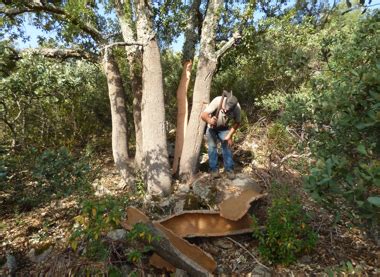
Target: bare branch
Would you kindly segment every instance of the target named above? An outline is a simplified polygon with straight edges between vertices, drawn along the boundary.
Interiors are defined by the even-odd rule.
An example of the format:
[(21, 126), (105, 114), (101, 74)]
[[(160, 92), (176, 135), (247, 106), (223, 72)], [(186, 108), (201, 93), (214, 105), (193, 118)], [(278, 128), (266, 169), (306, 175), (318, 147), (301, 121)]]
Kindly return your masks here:
[(116, 42), (109, 44), (102, 47), (100, 50), (102, 50), (110, 48), (117, 46), (145, 46), (146, 44), (145, 42), (145, 44), (141, 42)]
[(11, 17), (22, 14), (27, 12), (31, 12), (32, 10), (25, 7), (21, 8), (4, 8), (0, 9), (0, 14), (3, 14), (7, 16)]
[(235, 32), (232, 37), (228, 40), (228, 42), (223, 45), (221, 49), (220, 49), (216, 52), (216, 56), (218, 60), (235, 44), (236, 40), (241, 38), (241, 36), (239, 32)]

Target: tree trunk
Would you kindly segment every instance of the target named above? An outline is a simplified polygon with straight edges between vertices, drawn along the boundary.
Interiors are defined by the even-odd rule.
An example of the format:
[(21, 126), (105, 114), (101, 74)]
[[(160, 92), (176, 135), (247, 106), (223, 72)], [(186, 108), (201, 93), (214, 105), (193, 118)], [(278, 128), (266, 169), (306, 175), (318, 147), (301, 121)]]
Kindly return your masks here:
[(143, 165), (143, 152), (142, 137), (141, 114), (142, 89), (142, 77), (141, 68), (142, 60), (141, 53), (138, 49), (132, 56), (128, 58), (129, 63), (130, 67), (130, 75), (133, 94), (134, 95), (133, 102), (133, 112), (135, 132), (135, 163), (138, 168), (141, 169)]
[[(136, 142), (135, 143), (135, 163), (138, 168), (142, 168), (143, 149), (142, 144), (141, 112), (142, 84), (142, 59), (141, 50), (136, 46), (128, 46), (125, 48), (128, 56), (129, 74), (131, 82), (132, 91), (133, 95), (133, 112)], [(118, 0), (115, 1), (115, 6), (124, 41), (131, 42), (136, 40), (136, 35), (132, 27), (132, 22), (131, 18), (126, 15), (125, 11), (132, 9), (131, 3)], [(126, 9), (125, 5), (129, 5)]]
[(160, 53), (153, 29), (152, 19), (153, 15), (150, 1), (140, 0), (136, 0), (135, 4), (136, 8), (137, 20), (136, 28), (137, 32), (137, 40), (145, 44), (143, 48), (142, 79), (141, 123), (142, 131), (143, 159), (143, 163), (146, 183), (149, 195), (166, 195), (170, 193), (171, 189), (171, 178), (167, 147), (165, 119), (164, 97), (162, 71)]
[(112, 50), (107, 50), (103, 60), (103, 64), (106, 75), (111, 109), (112, 127), (112, 146), (113, 156), (116, 167), (119, 171), (124, 181), (127, 182), (129, 174), (128, 165), (128, 145), (127, 122), (125, 107), (125, 95), (122, 80), (118, 66), (112, 54), (107, 52)]
[(194, 88), (193, 101), (192, 109), (187, 129), (182, 153), (180, 163), (180, 177), (185, 180), (193, 177), (198, 169), (198, 161), (205, 125), (200, 116), (205, 107), (208, 103), (210, 99), (211, 82), (217, 65), (217, 58), (215, 46), (216, 30), (219, 17), (223, 2), (222, 0), (210, 0), (208, 4), (207, 13), (202, 26), (201, 44), (200, 49), (199, 60)]
[(193, 100), (193, 105), (187, 129), (182, 153), (180, 163), (180, 175), (181, 179), (187, 180), (193, 177), (193, 175), (198, 171), (198, 159), (200, 152), (202, 140), (204, 134), (205, 124), (200, 118), (201, 114), (210, 100), (210, 92), (212, 77), (216, 68), (216, 61), (211, 61), (203, 57), (201, 57), (198, 64), (197, 73), (194, 89)]
[(177, 172), (182, 151), (187, 124), (188, 118), (188, 108), (187, 93), (191, 75), (192, 64), (192, 60), (184, 61), (181, 78), (177, 91), (177, 109), (178, 107), (177, 118), (176, 132), (175, 149), (174, 158), (172, 170), (174, 175)]
[(149, 195), (165, 195), (170, 193), (171, 185), (171, 180), (168, 157), (167, 147), (164, 104), (163, 85), (162, 72), (159, 49), (156, 40), (152, 39), (147, 46), (144, 47), (143, 56), (143, 88), (141, 112), (142, 134), (145, 175)]
[(191, 77), (192, 63), (195, 53), (195, 47), (199, 39), (199, 33), (197, 30), (201, 23), (199, 19), (199, 11), (201, 0), (193, 0), (192, 4), (189, 11), (189, 18), (186, 26), (185, 35), (185, 41), (183, 47), (183, 56), (182, 60), (183, 64), (183, 69), (180, 82), (177, 91), (177, 108), (178, 106), (176, 135), (174, 160), (172, 169), (173, 174), (177, 173), (181, 156), (188, 120), (188, 108), (187, 93), (190, 80)]

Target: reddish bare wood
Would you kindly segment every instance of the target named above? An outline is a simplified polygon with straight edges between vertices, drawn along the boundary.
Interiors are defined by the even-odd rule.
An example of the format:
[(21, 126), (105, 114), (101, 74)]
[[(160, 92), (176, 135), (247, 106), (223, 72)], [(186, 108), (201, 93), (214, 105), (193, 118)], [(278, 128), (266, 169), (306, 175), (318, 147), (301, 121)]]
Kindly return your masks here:
[(238, 220), (242, 218), (248, 211), (252, 202), (264, 197), (267, 196), (267, 193), (262, 194), (252, 189), (242, 191), (240, 195), (236, 197), (232, 197), (225, 200), (220, 204), (219, 203), (220, 215), (223, 217), (230, 220)]
[(253, 232), (251, 226), (253, 222), (248, 214), (236, 221), (230, 220), (220, 216), (219, 212), (198, 210), (200, 211), (186, 211), (158, 221), (162, 225), (176, 234), (181, 237), (210, 237), (234, 235)]
[(132, 226), (137, 223), (144, 223), (154, 237), (160, 237), (159, 241), (152, 240), (151, 244), (156, 252), (164, 259), (177, 268), (182, 269), (195, 276), (207, 276), (216, 269), (216, 262), (206, 253), (198, 247), (175, 235), (174, 233), (157, 222), (153, 223), (149, 221), (148, 217), (136, 208), (131, 207), (127, 208), (128, 219), (121, 225), (127, 229), (131, 229)]

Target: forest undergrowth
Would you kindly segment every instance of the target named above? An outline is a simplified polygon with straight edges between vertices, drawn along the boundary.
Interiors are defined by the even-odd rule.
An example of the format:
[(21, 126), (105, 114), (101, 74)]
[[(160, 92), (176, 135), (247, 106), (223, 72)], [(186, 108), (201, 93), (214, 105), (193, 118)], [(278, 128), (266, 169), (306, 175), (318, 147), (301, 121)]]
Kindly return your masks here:
[[(7, 209), (2, 211), (1, 228), (1, 262), (6, 264), (7, 256), (12, 254), (16, 260), (18, 273), (23, 274), (35, 273), (56, 274), (72, 273), (83, 274), (87, 273), (96, 274), (104, 273), (120, 275), (125, 274), (160, 273), (147, 264), (151, 249), (132, 238), (133, 232), (122, 238), (111, 239), (109, 234), (112, 230), (119, 229), (127, 206), (134, 206), (140, 208), (150, 217), (159, 218), (170, 214), (173, 207), (163, 203), (166, 199), (150, 202), (144, 202), (145, 187), (136, 174), (137, 192), (121, 185), (120, 177), (114, 168), (110, 153), (105, 153), (90, 162), (94, 175), (86, 175), (88, 190), (83, 194), (60, 195), (59, 191), (43, 190), (37, 196), (33, 196), (34, 202), (30, 203), (23, 198), (31, 192), (27, 186), (22, 190), (10, 192), (1, 196), (2, 201), (7, 201), (11, 198), (25, 200), (8, 202)], [(322, 273), (327, 274), (349, 274), (370, 275), (379, 273), (379, 265), (378, 247), (369, 230), (358, 226), (350, 215), (352, 211), (343, 209), (338, 213), (323, 207), (305, 192), (302, 179), (307, 164), (312, 163), (308, 153), (300, 151), (296, 146), (299, 135), (279, 124), (269, 122), (267, 118), (261, 116), (252, 127), (238, 133), (234, 148), (234, 154), (237, 164), (236, 171), (251, 177), (258, 184), (270, 193), (267, 200), (254, 204), (257, 217), (264, 225), (268, 218), (268, 211), (276, 212), (271, 203), (278, 201), (280, 210), (288, 210), (283, 216), (291, 216), (291, 210), (301, 209), (302, 213), (309, 216), (304, 220), (293, 218), (289, 231), (295, 233), (297, 223), (302, 224), (303, 231), (306, 225), (315, 236), (309, 249), (297, 248), (303, 251), (284, 252), (285, 257), (290, 258), (289, 253), (294, 253), (294, 257), (288, 260), (281, 260), (281, 242), (274, 250), (275, 255), (260, 250), (260, 241), (265, 241), (264, 237), (244, 235), (216, 238), (201, 238), (191, 241), (211, 254), (218, 263), (217, 274), (246, 274), (251, 273), (274, 274)], [(278, 226), (273, 228), (284, 235), (280, 238), (290, 243), (297, 241), (285, 230)], [(67, 164), (65, 173), (70, 172), (68, 168), (77, 168)], [(266, 266), (260, 268), (257, 261)], [(206, 209), (207, 204), (197, 208)], [(83, 181), (78, 175), (75, 180)]]

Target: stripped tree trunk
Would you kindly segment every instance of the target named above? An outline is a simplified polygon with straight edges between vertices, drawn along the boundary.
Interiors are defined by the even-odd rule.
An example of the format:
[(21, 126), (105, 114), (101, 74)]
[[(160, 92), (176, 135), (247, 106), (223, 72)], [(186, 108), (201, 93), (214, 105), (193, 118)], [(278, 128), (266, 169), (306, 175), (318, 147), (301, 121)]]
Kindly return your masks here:
[(127, 182), (129, 174), (128, 169), (128, 145), (127, 122), (125, 107), (125, 93), (119, 68), (110, 50), (107, 50), (103, 61), (103, 65), (107, 80), (108, 90), (110, 102), (112, 123), (112, 147), (114, 162), (124, 181)]
[(192, 109), (185, 137), (183, 149), (180, 162), (180, 175), (182, 179), (189, 179), (195, 174), (198, 169), (198, 162), (205, 124), (200, 118), (201, 113), (210, 99), (210, 92), (212, 79), (217, 65), (217, 59), (215, 47), (216, 30), (220, 12), (223, 2), (222, 0), (210, 0), (207, 9), (207, 13), (202, 26), (202, 30), (200, 51), (199, 60), (194, 88), (193, 101)]
[(177, 109), (178, 107), (177, 116), (176, 134), (175, 147), (174, 158), (172, 170), (174, 175), (177, 172), (179, 164), (180, 156), (182, 152), (183, 145), (188, 118), (188, 108), (187, 93), (191, 75), (192, 64), (192, 60), (184, 62), (183, 66), (181, 78), (177, 91)]
[(194, 57), (196, 44), (199, 40), (199, 36), (197, 30), (200, 24), (199, 15), (199, 8), (202, 0), (194, 0), (190, 8), (188, 21), (185, 32), (185, 42), (183, 48), (183, 66), (181, 78), (177, 91), (177, 105), (178, 109), (177, 116), (176, 139), (175, 144), (175, 150), (172, 170), (173, 174), (177, 173), (180, 159), (183, 147), (184, 139), (187, 127), (188, 119), (188, 109), (187, 92), (191, 76), (192, 64)]

